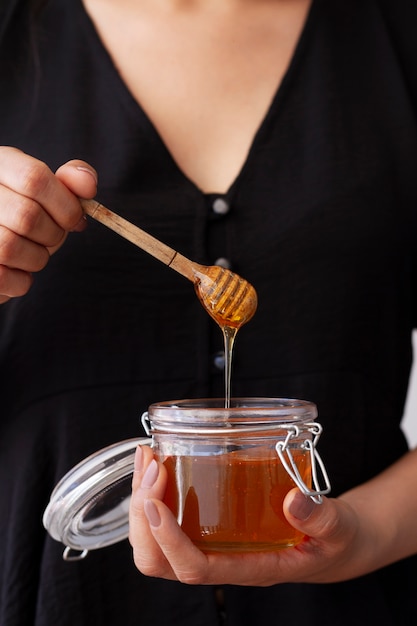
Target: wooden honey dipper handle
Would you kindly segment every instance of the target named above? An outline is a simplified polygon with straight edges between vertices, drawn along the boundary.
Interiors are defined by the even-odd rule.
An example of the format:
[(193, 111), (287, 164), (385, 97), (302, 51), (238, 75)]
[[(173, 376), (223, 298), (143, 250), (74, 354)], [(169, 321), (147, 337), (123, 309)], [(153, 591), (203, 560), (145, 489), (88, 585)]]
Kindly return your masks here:
[(195, 283), (197, 279), (196, 273), (201, 266), (195, 263), (135, 225), (123, 218), (104, 206), (96, 200), (92, 200), (80, 199), (81, 205), (85, 213), (109, 228), (171, 268), (190, 280)]
[(206, 311), (214, 318), (219, 325), (237, 328), (251, 319), (256, 310), (257, 304), (257, 297), (256, 292), (250, 284), (236, 274), (219, 266), (204, 266), (192, 261), (165, 244), (107, 208), (97, 201), (81, 199), (81, 205), (85, 213), (101, 223), (193, 282), (197, 294)]

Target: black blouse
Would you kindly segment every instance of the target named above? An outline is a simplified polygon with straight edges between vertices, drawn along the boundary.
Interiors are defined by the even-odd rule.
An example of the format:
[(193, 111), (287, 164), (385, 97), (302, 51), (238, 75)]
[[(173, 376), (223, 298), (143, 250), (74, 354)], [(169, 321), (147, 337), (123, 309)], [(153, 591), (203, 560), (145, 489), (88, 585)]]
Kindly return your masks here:
[[(48, 163), (52, 170), (73, 157), (88, 160), (99, 172), (99, 200), (196, 262), (212, 264), (222, 256), (258, 289), (259, 308), (253, 320), (238, 333), (234, 357), (232, 395), (298, 397), (316, 402), (324, 432), (319, 446), (336, 495), (372, 477), (404, 453), (407, 447), (400, 427), (411, 364), (411, 332), (416, 323), (417, 49), (412, 31), (417, 15), (414, 2), (365, 0), (315, 0), (287, 72), (254, 138), (245, 164), (226, 194), (204, 194), (179, 169), (157, 132), (122, 81), (79, 0), (50, 0), (29, 25), (27, 0), (13, 0), (0, 8), (0, 144), (16, 146)], [(212, 587), (194, 587), (143, 577), (134, 567), (128, 542), (92, 552), (82, 563), (64, 563), (61, 546), (46, 534), (40, 521), (54, 484), (78, 461), (106, 444), (142, 434), (138, 418), (151, 402), (178, 398), (223, 396), (224, 375), (218, 355), (223, 349), (221, 332), (200, 305), (189, 282), (92, 220), (84, 233), (71, 234), (26, 295), (0, 306), (0, 508), (0, 626), (153, 626), (213, 626), (220, 623)], [(404, 626), (417, 623), (415, 599), (417, 560), (409, 559), (363, 578), (331, 585), (283, 585), (266, 588), (225, 587), (227, 625), (236, 626), (281, 622), (291, 626), (303, 624)]]

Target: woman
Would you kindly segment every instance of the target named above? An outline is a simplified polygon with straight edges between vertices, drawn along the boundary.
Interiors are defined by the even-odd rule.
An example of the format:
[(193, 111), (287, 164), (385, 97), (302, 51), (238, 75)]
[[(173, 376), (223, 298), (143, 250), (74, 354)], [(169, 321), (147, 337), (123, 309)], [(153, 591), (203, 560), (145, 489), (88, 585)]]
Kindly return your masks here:
[[(2, 9), (0, 49), (0, 144), (0, 254), (2, 410), (0, 440), (1, 519), (0, 524), (1, 626), (104, 625), (212, 626), (221, 622), (244, 626), (280, 619), (287, 624), (367, 624), (371, 619), (385, 626), (414, 624), (417, 617), (413, 599), (416, 580), (415, 494), (416, 452), (409, 453), (400, 427), (411, 362), (411, 334), (416, 321), (415, 255), (417, 193), (415, 171), (417, 161), (415, 45), (412, 31), (417, 9), (405, 1), (349, 0), (200, 1), (94, 0), (13, 0)], [(199, 304), (189, 283), (95, 222), (85, 223), (78, 197), (98, 199), (193, 260), (211, 265), (223, 257), (258, 289), (259, 307), (254, 319), (238, 333), (233, 372), (233, 395), (298, 397), (316, 401), (324, 431), (319, 448), (331, 478), (333, 498), (316, 508), (293, 492), (285, 503), (288, 520), (310, 537), (300, 548), (258, 557), (206, 557), (189, 544), (161, 504), (165, 476), (145, 450), (134, 478), (131, 519), (135, 566), (128, 541), (94, 552), (81, 562), (63, 563), (60, 545), (47, 536), (40, 521), (54, 484), (78, 461), (103, 446), (139, 434), (138, 417), (153, 401), (224, 395), (221, 333)]]

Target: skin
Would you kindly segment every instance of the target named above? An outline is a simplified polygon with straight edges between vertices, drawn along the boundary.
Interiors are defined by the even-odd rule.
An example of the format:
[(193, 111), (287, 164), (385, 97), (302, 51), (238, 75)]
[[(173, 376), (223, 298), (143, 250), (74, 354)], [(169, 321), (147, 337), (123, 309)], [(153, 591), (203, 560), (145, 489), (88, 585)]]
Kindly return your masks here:
[[(165, 488), (166, 475), (164, 467), (154, 460), (150, 448), (138, 448), (132, 487), (130, 518), (130, 539), (137, 568), (145, 574), (193, 584), (228, 584), (265, 586), (282, 582), (304, 582), (329, 583), (360, 576), (417, 552), (417, 534), (414, 527), (417, 514), (417, 450), (412, 451), (374, 479), (336, 498), (323, 498), (323, 505), (316, 505), (294, 489), (284, 501), (284, 513), (291, 524), (307, 535), (307, 539), (294, 548), (275, 553), (235, 555), (203, 554), (187, 538), (162, 500)], [(0, 302), (25, 294), (31, 287), (35, 274), (46, 266), (52, 254), (62, 246), (69, 232), (84, 230), (86, 224), (78, 197), (92, 198), (96, 194), (97, 174), (92, 166), (76, 159), (65, 164), (54, 173), (43, 163), (14, 148), (0, 146), (0, 203), (3, 208), (0, 218)]]
[(127, 87), (150, 119), (179, 167), (203, 192), (226, 192), (242, 168), (257, 130), (288, 67), (312, 0), (117, 0), (84, 0), (84, 4)]
[(166, 482), (165, 467), (154, 460), (151, 449), (139, 446), (136, 455), (130, 514), (130, 539), (137, 568), (146, 575), (180, 581), (189, 584), (227, 584), (265, 586), (285, 582), (330, 583), (351, 579), (370, 572), (417, 552), (417, 534), (414, 526), (417, 513), (417, 450), (411, 452), (376, 478), (336, 498), (323, 498), (323, 503), (318, 505), (295, 489), (288, 494), (284, 503), (284, 513), (291, 525), (306, 533), (306, 539), (296, 547), (272, 553), (225, 554), (215, 553), (206, 555), (196, 548), (182, 531), (171, 513), (162, 501)]
[(51, 255), (62, 246), (69, 231), (82, 231), (86, 224), (78, 197), (92, 198), (96, 194), (97, 176), (94, 168), (82, 161), (73, 160), (60, 167), (55, 174), (42, 162), (14, 148), (0, 146), (0, 205), (2, 209), (0, 219), (0, 303), (5, 303), (8, 299), (26, 294), (32, 285), (35, 273), (43, 269), (49, 261)]
[[(246, 159), (253, 137), (288, 66), (310, 5), (310, 0), (132, 0), (85, 0), (86, 7), (126, 86), (148, 114), (181, 170), (204, 191), (225, 191), (234, 180)], [(130, 536), (136, 567), (145, 574), (195, 584), (228, 584), (265, 586), (282, 582), (330, 583), (359, 576), (417, 552), (415, 522), (417, 515), (417, 451), (410, 452), (378, 477), (336, 498), (324, 498), (322, 505), (316, 505), (295, 489), (285, 498), (284, 512), (289, 522), (308, 536), (299, 546), (279, 552), (239, 555), (203, 554), (188, 540), (163, 502), (166, 477), (165, 469), (154, 460), (150, 448), (138, 448), (132, 487), (130, 518)], [(0, 147), (0, 303), (27, 293), (37, 273), (47, 265), (52, 254), (64, 245), (68, 232), (84, 230), (86, 224), (78, 198), (92, 198), (96, 195), (97, 175), (92, 165), (76, 160), (66, 163), (54, 173), (43, 163), (12, 147)], [(203, 81), (201, 68), (206, 68)]]

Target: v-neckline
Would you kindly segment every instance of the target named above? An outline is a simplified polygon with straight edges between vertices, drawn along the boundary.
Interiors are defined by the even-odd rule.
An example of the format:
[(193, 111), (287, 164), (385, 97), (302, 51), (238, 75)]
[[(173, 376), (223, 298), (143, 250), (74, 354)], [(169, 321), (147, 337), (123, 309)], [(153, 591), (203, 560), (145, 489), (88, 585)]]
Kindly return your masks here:
[(265, 130), (268, 126), (272, 116), (276, 116), (279, 110), (279, 106), (298, 67), (304, 50), (312, 30), (312, 24), (317, 5), (319, 0), (312, 0), (290, 59), (279, 83), (276, 88), (270, 103), (253, 136), (245, 159), (240, 169), (226, 191), (217, 192), (214, 190), (210, 192), (203, 191), (183, 170), (178, 164), (152, 120), (132, 93), (120, 74), (92, 19), (85, 8), (82, 0), (78, 0), (79, 8), (87, 30), (87, 35), (98, 51), (107, 62), (107, 67), (112, 77), (116, 93), (121, 96), (124, 104), (128, 109), (130, 114), (141, 117), (160, 146), (165, 155), (177, 172), (179, 177), (185, 181), (190, 189), (205, 197), (217, 196), (226, 197), (230, 196), (239, 185), (255, 155)]

